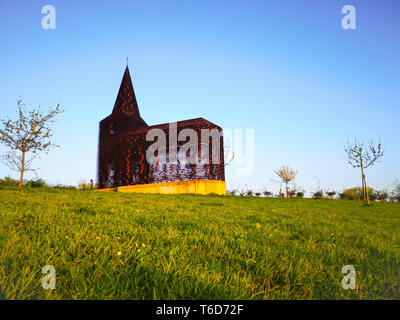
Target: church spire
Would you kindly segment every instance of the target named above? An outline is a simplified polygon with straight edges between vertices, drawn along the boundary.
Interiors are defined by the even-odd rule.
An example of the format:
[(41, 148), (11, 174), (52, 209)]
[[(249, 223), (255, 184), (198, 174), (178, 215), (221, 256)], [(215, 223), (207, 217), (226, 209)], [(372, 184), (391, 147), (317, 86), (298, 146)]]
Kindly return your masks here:
[(113, 113), (118, 112), (132, 113), (136, 115), (140, 116), (139, 110), (132, 83), (129, 71), (128, 65), (127, 64), (125, 71), (120, 87), (116, 101), (114, 106)]

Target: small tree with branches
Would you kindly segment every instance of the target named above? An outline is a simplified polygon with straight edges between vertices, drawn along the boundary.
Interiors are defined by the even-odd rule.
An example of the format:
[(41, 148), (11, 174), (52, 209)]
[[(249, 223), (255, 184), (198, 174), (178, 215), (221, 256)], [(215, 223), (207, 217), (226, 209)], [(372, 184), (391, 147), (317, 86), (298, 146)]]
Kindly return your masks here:
[(329, 198), (332, 199), (336, 194), (336, 192), (334, 191), (327, 191), (326, 193)]
[[(44, 114), (39, 107), (29, 111), (25, 109), (25, 106), (21, 99), (17, 101), (17, 109), (18, 119), (15, 121), (8, 119), (1, 119), (0, 136), (0, 142), (3, 142), (7, 148), (11, 149), (3, 158), (3, 163), (11, 169), (20, 173), (19, 187), (22, 187), (24, 173), (28, 171), (36, 171), (31, 166), (32, 161), (37, 157), (39, 153), (43, 152), (47, 154), (52, 147), (58, 147), (51, 140), (53, 133), (51, 126), (56, 120), (56, 116), (63, 112), (59, 104), (55, 108), (51, 108)], [(27, 157), (27, 153), (33, 153), (29, 160)]]
[(364, 170), (377, 162), (380, 162), (380, 160), (383, 156), (384, 152), (380, 139), (376, 147), (371, 140), (368, 145), (369, 146), (365, 146), (363, 142), (356, 139), (355, 138), (354, 142), (347, 142), (347, 144), (344, 148), (347, 158), (349, 164), (354, 168), (361, 168), (362, 182), (363, 201), (365, 205), (369, 205), (369, 200), (368, 189), (365, 176)]
[(286, 197), (290, 196), (289, 195), (289, 183), (291, 183), (296, 178), (297, 174), (297, 172), (292, 169), (288, 166), (283, 166), (280, 168), (273, 171), (278, 175), (278, 176), (281, 180), (283, 184), (284, 182), (286, 186)]
[(396, 181), (393, 186), (393, 188), (389, 196), (391, 201), (396, 202), (394, 201), (400, 202), (400, 182), (398, 181)]
[(302, 190), (302, 187), (297, 185), (295, 184), (297, 183), (293, 183), (293, 184), (289, 189), (289, 196), (292, 198), (296, 196), (298, 192), (303, 192), (304, 195), (304, 190)]

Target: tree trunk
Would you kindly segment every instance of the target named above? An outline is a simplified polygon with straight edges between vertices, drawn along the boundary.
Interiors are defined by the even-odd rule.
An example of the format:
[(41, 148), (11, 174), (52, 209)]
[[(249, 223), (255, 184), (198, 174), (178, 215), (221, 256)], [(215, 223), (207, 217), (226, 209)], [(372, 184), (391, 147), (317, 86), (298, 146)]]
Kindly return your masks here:
[(21, 168), (20, 177), (19, 188), (21, 188), (22, 187), (24, 171), (25, 171), (25, 152), (22, 152)]
[(367, 186), (366, 182), (365, 175), (363, 176), (364, 178), (364, 182), (366, 197), (366, 205), (369, 205), (370, 204), (369, 199), (368, 189)]
[(365, 184), (364, 175), (362, 175), (362, 185), (363, 201), (365, 205), (366, 203), (366, 199)]
[(369, 205), (369, 197), (368, 192), (364, 170), (363, 166), (361, 164), (362, 177), (363, 201), (365, 205)]
[(361, 168), (360, 166), (361, 170), (362, 176), (362, 191), (363, 201), (365, 205), (365, 193), (364, 180), (363, 167), (361, 164)]
[(288, 191), (288, 183), (286, 183), (286, 198), (289, 198)]

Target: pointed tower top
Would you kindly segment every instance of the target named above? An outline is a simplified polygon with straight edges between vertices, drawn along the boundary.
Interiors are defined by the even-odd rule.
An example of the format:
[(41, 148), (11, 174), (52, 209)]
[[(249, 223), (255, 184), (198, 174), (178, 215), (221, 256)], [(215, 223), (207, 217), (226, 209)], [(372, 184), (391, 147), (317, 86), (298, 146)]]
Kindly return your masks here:
[(130, 75), (128, 66), (126, 66), (125, 72), (123, 77), (117, 97), (113, 110), (113, 113), (118, 112), (132, 113), (138, 116), (140, 116), (139, 110), (132, 83)]

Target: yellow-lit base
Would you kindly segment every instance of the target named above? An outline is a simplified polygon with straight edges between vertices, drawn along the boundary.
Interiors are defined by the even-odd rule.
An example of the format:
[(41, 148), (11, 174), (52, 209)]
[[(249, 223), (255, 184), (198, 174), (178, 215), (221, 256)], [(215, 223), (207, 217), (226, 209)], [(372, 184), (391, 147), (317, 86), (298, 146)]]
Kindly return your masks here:
[(120, 186), (116, 188), (99, 189), (96, 191), (107, 192), (123, 192), (146, 193), (174, 194), (203, 194), (201, 195), (211, 194), (226, 195), (226, 186), (225, 181), (215, 180), (190, 180), (186, 181), (168, 182), (163, 183), (147, 184), (124, 186)]

